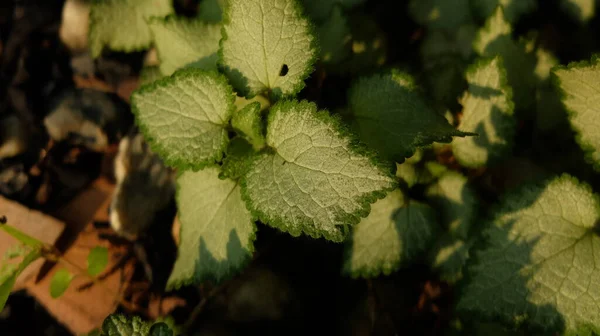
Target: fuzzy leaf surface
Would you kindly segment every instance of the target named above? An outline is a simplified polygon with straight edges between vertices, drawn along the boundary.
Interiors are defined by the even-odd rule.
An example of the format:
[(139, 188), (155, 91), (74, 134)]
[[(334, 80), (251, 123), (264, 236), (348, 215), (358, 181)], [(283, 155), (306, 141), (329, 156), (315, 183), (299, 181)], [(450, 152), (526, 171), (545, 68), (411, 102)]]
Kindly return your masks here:
[(589, 335), (600, 330), (600, 286), (597, 280), (600, 275), (600, 238), (595, 227), (600, 216), (600, 205), (597, 197), (588, 186), (567, 175), (563, 175), (543, 184), (528, 184), (505, 196), (493, 213), (483, 232), (484, 241), (472, 254), (471, 262), (467, 266), (467, 281), (457, 306), (458, 312), (471, 316), (475, 315), (487, 320), (501, 321), (512, 327), (520, 325), (544, 334)]
[(270, 110), (267, 128), (267, 144), (272, 150), (263, 153), (254, 161), (249, 171), (242, 180), (242, 192), (247, 203), (261, 221), (295, 236), (304, 233), (316, 238), (323, 237), (335, 241), (341, 241), (347, 236), (350, 226), (359, 222), (361, 217), (366, 217), (369, 212), (369, 204), (384, 196), (386, 191), (393, 189), (396, 183), (388, 171), (375, 161), (374, 157), (355, 141), (347, 132), (338, 120), (330, 116), (327, 111), (318, 111), (315, 104), (304, 101), (287, 101), (275, 104)]
[(349, 103), (353, 118), (353, 125), (362, 140), (385, 157), (396, 162), (403, 162), (405, 158), (411, 156), (417, 147), (427, 145), (436, 142), (450, 142), (453, 136), (463, 136), (470, 135), (456, 129), (449, 124), (444, 117), (438, 114), (426, 104), (418, 91), (413, 78), (407, 74), (395, 71), (386, 74), (360, 78), (350, 89), (349, 96)]
[(382, 274), (388, 275), (410, 262), (426, 250), (432, 242), (439, 227), (436, 220), (435, 210), (425, 204), (408, 201), (398, 188), (388, 194), (385, 198), (378, 201), (372, 205), (370, 214), (354, 227), (350, 238), (346, 241), (343, 271), (355, 277), (376, 277)]
[(300, 91), (304, 86), (304, 81), (311, 72), (317, 53), (311, 24), (304, 16), (297, 0), (229, 0), (224, 19), (223, 38), (221, 42), (220, 59), (231, 82), (237, 91), (249, 98), (264, 92), (270, 92), (275, 98), (293, 95)]
[(93, 58), (100, 56), (105, 46), (112, 50), (130, 52), (144, 49), (149, 47), (152, 41), (152, 35), (146, 21), (152, 17), (163, 17), (173, 13), (173, 9), (171, 0), (93, 0), (90, 13), (90, 28), (89, 32), (90, 48), (91, 54)]
[(240, 186), (236, 181), (219, 178), (219, 169), (215, 167), (208, 167), (197, 172), (185, 171), (177, 179), (178, 188), (177, 195), (177, 200), (181, 225), (181, 241), (178, 248), (178, 256), (166, 288), (173, 289), (187, 284), (198, 283), (207, 280), (221, 281), (239, 271), (252, 256), (256, 227), (250, 213), (242, 200), (240, 192)]
[(217, 24), (213, 24), (205, 23), (197, 19), (170, 16), (163, 19), (154, 19), (150, 21), (149, 26), (154, 37), (154, 41), (160, 61), (160, 70), (163, 75), (168, 76), (177, 70), (184, 67), (193, 67), (208, 70), (216, 70), (218, 57), (219, 43), (221, 36), (221, 26)]
[(577, 140), (586, 152), (588, 160), (591, 160), (596, 168), (600, 167), (600, 57), (594, 56), (590, 62), (573, 63), (566, 67), (560, 67), (554, 70), (555, 82), (562, 93), (562, 102), (569, 113), (569, 120), (573, 128), (578, 134)]
[(228, 136), (226, 128), (234, 108), (234, 96), (231, 88), (224, 77), (213, 72), (191, 68), (178, 71), (170, 77), (161, 79), (134, 92), (131, 99), (134, 112), (138, 124), (151, 145), (152, 150), (160, 155), (167, 165), (183, 168), (199, 169), (204, 166), (221, 160), (228, 141)]
[(456, 158), (463, 166), (476, 168), (488, 165), (499, 160), (511, 149), (516, 126), (516, 122), (514, 118), (514, 105), (512, 101), (512, 91), (507, 81), (506, 71), (500, 57), (496, 57), (492, 59), (483, 59), (470, 66), (466, 75), (469, 87), (462, 98), (463, 112), (459, 128), (477, 133), (478, 137), (472, 137), (457, 139), (452, 143), (453, 152)]

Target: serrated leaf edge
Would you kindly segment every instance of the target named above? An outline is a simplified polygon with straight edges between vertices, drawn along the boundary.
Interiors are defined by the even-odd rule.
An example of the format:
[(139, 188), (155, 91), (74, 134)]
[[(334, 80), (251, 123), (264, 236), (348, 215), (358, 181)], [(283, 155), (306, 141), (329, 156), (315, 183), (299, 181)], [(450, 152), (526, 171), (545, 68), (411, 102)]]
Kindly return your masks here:
[[(546, 189), (550, 184), (565, 181), (571, 182), (582, 188), (591, 195), (594, 200), (596, 207), (600, 209), (600, 197), (594, 193), (590, 185), (567, 173), (563, 173), (557, 177), (541, 179), (521, 185), (507, 192), (495, 203), (490, 208), (487, 214), (479, 218), (483, 222), (478, 235), (471, 237), (474, 242), (469, 251), (470, 255), (463, 267), (463, 279), (459, 281), (456, 287), (457, 298), (461, 298), (466, 290), (467, 285), (471, 282), (475, 272), (470, 266), (479, 264), (481, 260), (478, 252), (482, 251), (488, 246), (489, 238), (486, 234), (487, 229), (493, 226), (497, 214), (504, 213), (505, 208), (504, 204), (510, 199), (521, 198), (520, 194), (529, 189)], [(461, 310), (457, 300), (456, 311), (462, 316), (469, 316), (469, 320), (479, 321), (497, 322), (502, 323), (505, 327), (523, 329), (528, 331), (537, 332), (542, 331), (546, 332), (555, 331), (551, 329), (541, 330), (530, 325), (527, 320), (520, 320), (507, 318), (502, 314), (497, 313), (487, 314), (471, 309)], [(564, 330), (565, 335), (581, 336), (578, 331), (585, 326), (579, 326), (577, 330), (573, 331)]]
[(586, 142), (583, 138), (583, 130), (576, 127), (571, 120), (577, 116), (577, 112), (567, 107), (564, 101), (568, 95), (566, 91), (562, 89), (561, 85), (562, 83), (557, 73), (558, 70), (569, 71), (573, 69), (580, 69), (594, 66), (598, 66), (600, 72), (600, 54), (594, 54), (589, 61), (587, 60), (572, 62), (566, 66), (562, 65), (557, 65), (552, 68), (550, 74), (552, 85), (558, 94), (562, 105), (567, 113), (570, 127), (575, 133), (575, 139), (584, 152), (586, 162), (590, 163), (596, 171), (600, 171), (600, 160), (594, 160), (593, 155), (597, 151), (592, 144)]
[[(199, 284), (205, 281), (211, 281), (217, 283), (221, 283), (231, 279), (240, 273), (252, 260), (255, 249), (254, 243), (256, 240), (256, 234), (257, 230), (256, 221), (257, 220), (253, 213), (249, 210), (253, 229), (248, 241), (249, 250), (247, 256), (239, 263), (239, 267), (232, 267), (226, 268), (222, 276), (219, 278), (212, 276), (198, 277), (195, 271), (191, 278), (170, 281), (167, 287), (168, 291), (181, 289), (181, 287), (195, 284)], [(176, 181), (176, 191), (175, 195), (176, 203), (180, 205), (180, 192), (181, 188), (180, 181), (180, 177), (187, 171), (178, 171)], [(209, 168), (216, 168), (220, 170), (220, 166), (215, 164), (210, 164), (201, 169), (201, 170)], [(181, 237), (183, 233), (183, 223), (180, 224), (179, 235)], [(237, 184), (234, 188), (240, 185), (240, 181), (233, 181)], [(180, 242), (177, 247), (179, 251)]]
[(169, 151), (162, 147), (151, 134), (147, 126), (140, 120), (139, 115), (140, 111), (136, 103), (138, 94), (151, 93), (157, 88), (161, 87), (165, 88), (172, 84), (176, 83), (180, 78), (197, 77), (207, 76), (216, 81), (218, 85), (222, 85), (222, 89), (225, 89), (228, 102), (228, 117), (224, 121), (223, 128), (225, 129), (235, 109), (235, 99), (232, 87), (229, 84), (225, 76), (215, 71), (208, 71), (196, 68), (187, 68), (178, 70), (170, 76), (164, 77), (153, 82), (142, 86), (133, 92), (131, 96), (131, 108), (134, 115), (135, 124), (138, 126), (144, 137), (150, 146), (151, 150), (161, 157), (165, 163), (169, 166), (184, 170), (190, 170), (197, 171), (209, 165), (219, 162), (223, 158), (223, 154), (226, 150), (229, 140), (223, 142), (219, 153), (208, 158), (201, 162), (193, 163), (187, 163), (179, 159), (169, 159), (167, 155)]
[[(247, 208), (255, 218), (264, 223), (288, 233), (293, 236), (297, 237), (304, 233), (309, 236), (316, 239), (323, 237), (328, 240), (339, 243), (344, 241), (350, 232), (350, 227), (359, 223), (361, 219), (367, 216), (370, 212), (370, 205), (380, 199), (384, 198), (387, 193), (397, 188), (398, 180), (394, 175), (395, 165), (388, 162), (382, 161), (367, 147), (358, 140), (342, 122), (339, 116), (329, 114), (328, 110), (318, 110), (317, 105), (315, 103), (304, 100), (300, 101), (294, 100), (284, 100), (276, 103), (269, 109), (268, 122), (267, 127), (278, 109), (287, 113), (286, 109), (291, 106), (300, 109), (308, 109), (314, 114), (316, 118), (331, 126), (336, 131), (338, 136), (349, 140), (349, 149), (351, 153), (364, 156), (381, 172), (389, 177), (392, 182), (390, 187), (368, 194), (357, 200), (366, 209), (357, 211), (349, 215), (355, 218), (351, 222), (339, 225), (343, 230), (341, 238), (325, 232), (319, 232), (311, 229), (299, 228), (288, 230), (281, 220), (272, 218), (255, 207), (250, 198), (247, 191), (246, 174), (240, 178), (242, 199), (245, 201)], [(261, 154), (256, 155), (254, 160), (250, 165), (250, 170), (253, 169), (254, 162), (263, 156), (274, 155), (274, 149), (270, 147), (266, 147)]]
[[(144, 44), (140, 44), (136, 46), (131, 47), (115, 48), (109, 45), (112, 43), (102, 40), (100, 50), (96, 51), (92, 46), (93, 36), (96, 33), (97, 21), (96, 17), (99, 15), (94, 11), (98, 9), (93, 5), (98, 4), (102, 4), (106, 3), (106, 0), (91, 0), (91, 3), (89, 17), (89, 28), (87, 36), (89, 42), (90, 50), (90, 54), (93, 60), (101, 56), (103, 51), (108, 47), (113, 51), (118, 51), (128, 53), (145, 50), (151, 47), (153, 42), (152, 40), (148, 43)], [(172, 1), (169, 1), (171, 11), (169, 12), (174, 13), (175, 11)], [(157, 17), (152, 15), (146, 22), (150, 19)]]
[[(418, 257), (415, 259), (406, 259), (406, 257), (398, 257), (393, 263), (387, 263), (380, 261), (373, 263), (368, 266), (363, 266), (353, 270), (351, 269), (347, 269), (345, 263), (343, 264), (341, 273), (346, 276), (348, 276), (353, 279), (367, 279), (376, 278), (380, 276), (388, 276), (397, 271), (405, 267), (413, 264), (419, 261)], [(416, 206), (424, 208), (429, 208), (434, 214), (436, 209), (426, 203), (410, 199), (405, 194), (404, 196), (406, 200), (404, 204), (395, 210), (402, 208), (406, 208), (410, 206)], [(344, 260), (352, 256), (351, 246), (348, 243), (344, 248)], [(429, 248), (435, 240), (435, 231), (432, 237)], [(422, 257), (424, 256), (428, 249), (426, 248), (421, 253)], [(439, 232), (439, 227), (433, 230)], [(439, 225), (436, 217), (436, 225)]]
[[(513, 98), (513, 91), (511, 86), (509, 85), (507, 71), (502, 56), (497, 55), (493, 57), (480, 57), (472, 64), (468, 66), (464, 76), (466, 79), (471, 74), (476, 72), (481, 67), (487, 66), (497, 59), (500, 76), (500, 89), (506, 97), (508, 109), (506, 116), (515, 116), (515, 106)], [(512, 132), (505, 139), (507, 143), (502, 152), (498, 153), (488, 160), (487, 165), (492, 165), (502, 159), (502, 157), (511, 151), (514, 143), (514, 139), (517, 124), (515, 119), (511, 119)], [(477, 168), (482, 166), (478, 164), (472, 164), (455, 155), (454, 157), (461, 166), (468, 168)], [(468, 93), (470, 84), (469, 84), (467, 79), (467, 89), (464, 94)], [(451, 147), (454, 149), (454, 142)]]
[[(406, 81), (403, 85), (415, 94), (432, 113), (438, 114), (426, 100), (423, 89), (417, 85), (416, 79), (410, 74), (395, 68), (392, 68), (372, 75), (360, 77), (353, 81), (348, 91), (348, 97), (352, 97), (359, 86), (364, 82), (372, 80), (376, 77), (382, 79), (388, 76), (400, 78)], [(454, 137), (478, 136), (477, 133), (461, 131), (448, 123), (454, 130), (450, 135), (437, 139), (439, 140), (428, 143), (419, 142), (417, 138), (405, 149), (406, 153), (405, 155), (397, 155), (392, 158), (395, 162), (401, 164), (408, 158), (412, 157), (415, 153), (417, 149), (425, 147), (435, 143), (440, 143), (447, 144), (451, 143)], [(355, 115), (350, 106), (350, 114), (354, 117)], [(440, 118), (447, 122), (444, 117), (440, 115)]]
[[(298, 0), (290, 0), (293, 4), (293, 9), (298, 14), (296, 18), (307, 21), (307, 33), (312, 37), (310, 47), (314, 53), (307, 63), (306, 69), (299, 77), (305, 78), (294, 86), (293, 90), (289, 93), (271, 97), (273, 95), (268, 96), (274, 101), (293, 97), (305, 87), (305, 82), (315, 70), (315, 65), (320, 54), (320, 44), (318, 38), (317, 30), (315, 24), (310, 20), (305, 12), (304, 7), (300, 4)], [(245, 1), (243, 0), (224, 0), (221, 34), (222, 37), (219, 43), (217, 66), (221, 69), (226, 69), (229, 67), (224, 63), (223, 46), (224, 42), (228, 40), (228, 35), (225, 27), (231, 23), (230, 10), (230, 1)], [(263, 94), (266, 91), (257, 92), (251, 92), (250, 88), (247, 86), (243, 88), (236, 88), (236, 91), (242, 96), (248, 99), (251, 99), (258, 95)], [(272, 93), (271, 87), (265, 90)]]

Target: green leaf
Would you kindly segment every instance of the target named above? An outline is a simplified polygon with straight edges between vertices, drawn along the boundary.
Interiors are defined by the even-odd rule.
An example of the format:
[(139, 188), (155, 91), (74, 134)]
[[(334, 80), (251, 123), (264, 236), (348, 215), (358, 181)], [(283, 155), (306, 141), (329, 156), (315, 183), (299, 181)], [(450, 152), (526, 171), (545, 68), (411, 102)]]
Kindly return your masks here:
[(302, 0), (302, 2), (306, 11), (311, 18), (316, 21), (319, 22), (326, 20), (331, 14), (335, 7), (343, 7), (346, 9), (350, 9), (365, 2), (365, 0)]
[(74, 277), (68, 270), (64, 269), (59, 269), (53, 276), (51, 280), (50, 287), (50, 294), (52, 298), (57, 298), (63, 295), (68, 288), (71, 282)]
[(149, 336), (152, 323), (143, 321), (140, 317), (136, 316), (129, 318), (120, 314), (112, 314), (105, 319), (102, 326), (102, 335), (109, 336)]
[(192, 19), (181, 17), (170, 16), (165, 18), (155, 18), (149, 21), (149, 26), (152, 32), (157, 51), (160, 61), (160, 70), (163, 75), (168, 76), (177, 70), (184, 67), (192, 67), (207, 70), (216, 70), (218, 58), (219, 42), (221, 38), (221, 26), (216, 24), (209, 24), (196, 19)]
[(177, 180), (178, 187), (177, 200), (181, 225), (181, 241), (178, 248), (179, 254), (167, 285), (167, 289), (174, 289), (186, 284), (197, 283), (207, 280), (221, 281), (235, 273), (239, 272), (251, 257), (254, 249), (253, 244), (255, 237), (256, 226), (240, 195), (240, 186), (237, 182), (227, 179), (219, 179), (219, 169), (215, 167), (208, 167), (198, 172), (186, 171), (180, 174)]
[(451, 171), (446, 173), (434, 184), (428, 187), (425, 193), (427, 198), (431, 203), (439, 212), (441, 222), (452, 235), (464, 239), (468, 238), (471, 227), (476, 218), (478, 205), (477, 195), (469, 184), (467, 178), (456, 172)]
[(431, 244), (439, 227), (436, 221), (435, 211), (430, 207), (421, 203), (407, 201), (401, 191), (397, 189), (372, 205), (371, 213), (353, 228), (353, 232), (345, 245), (345, 252), (343, 269), (344, 273), (357, 277), (373, 278), (383, 274), (388, 275), (412, 261), (425, 251)]
[(202, 0), (199, 5), (199, 11), (198, 18), (203, 21), (209, 23), (220, 23), (222, 19), (222, 14), (224, 5), (226, 0)]
[(223, 162), (219, 176), (219, 178), (223, 179), (227, 178), (233, 180), (237, 180), (249, 170), (253, 160), (256, 158), (256, 152), (250, 144), (245, 140), (236, 136), (230, 143), (227, 150), (227, 154)]
[(228, 134), (226, 128), (234, 108), (234, 95), (224, 76), (212, 72), (191, 68), (178, 71), (170, 77), (164, 78), (139, 89), (132, 94), (131, 101), (136, 120), (154, 152), (158, 153), (168, 165), (180, 168), (199, 169), (208, 164), (220, 161), (228, 142)]
[(0, 269), (0, 313), (4, 308), (6, 303), (14, 285), (16, 281), (18, 268), (17, 265), (11, 264), (4, 264)]
[(452, 31), (458, 29), (461, 25), (472, 21), (469, 0), (411, 0), (409, 3), (409, 11), (413, 19), (419, 24), (427, 27), (431, 29), (442, 29), (448, 31)]
[(98, 246), (91, 249), (87, 259), (87, 268), (88, 274), (92, 276), (96, 276), (103, 272), (108, 264), (109, 259), (108, 248)]
[(237, 91), (249, 98), (267, 91), (276, 98), (294, 95), (304, 87), (304, 81), (311, 72), (317, 54), (316, 43), (309, 21), (303, 16), (302, 9), (296, 0), (230, 0), (225, 12), (223, 38), (221, 42), (220, 56), (226, 72)]
[(501, 321), (511, 326), (521, 325), (544, 334), (591, 335), (590, 326), (597, 334), (600, 329), (600, 288), (597, 284), (600, 260), (600, 238), (597, 234), (597, 225), (600, 214), (600, 204), (597, 196), (592, 193), (590, 187), (566, 175), (541, 184), (529, 184), (503, 197), (502, 201), (490, 215), (490, 221), (483, 232), (484, 241), (474, 253), (467, 266), (466, 282), (457, 306), (458, 311), (466, 316), (479, 316), (486, 321)]
[(0, 269), (0, 312), (3, 310), (6, 303), (14, 285), (18, 277), (23, 271), (24, 269), (39, 258), (41, 257), (41, 249), (38, 247), (29, 250), (28, 254), (25, 255), (23, 259), (18, 265), (12, 264), (4, 264)]
[(152, 41), (152, 36), (149, 28), (147, 24), (147, 20), (152, 17), (163, 17), (174, 12), (173, 11), (171, 0), (93, 0), (91, 5), (89, 38), (90, 42), (90, 51), (93, 58), (100, 56), (104, 47), (107, 47), (112, 50), (130, 52), (145, 49), (149, 47)]
[(254, 102), (245, 106), (245, 107), (233, 114), (231, 121), (232, 127), (257, 150), (261, 149), (265, 145), (264, 128), (261, 111), (261, 104), (258, 102)]
[(582, 23), (586, 23), (594, 17), (595, 13), (596, 0), (560, 0), (560, 4), (562, 9), (568, 14), (576, 20), (580, 21)]
[(369, 213), (369, 205), (385, 195), (385, 191), (394, 189), (396, 183), (390, 173), (378, 164), (372, 155), (351, 138), (338, 120), (331, 117), (327, 111), (318, 111), (315, 104), (304, 101), (286, 101), (275, 104), (270, 110), (267, 128), (267, 144), (273, 150), (265, 152), (254, 161), (250, 170), (242, 180), (242, 194), (248, 205), (261, 221), (295, 236), (304, 233), (316, 238), (323, 237), (335, 241), (342, 241), (348, 233), (351, 225), (356, 224)]
[(600, 129), (597, 122), (600, 109), (598, 102), (600, 98), (600, 57), (594, 55), (590, 62), (571, 63), (568, 67), (559, 67), (554, 69), (555, 82), (562, 95), (561, 99), (569, 115), (569, 120), (573, 128), (578, 133), (577, 141), (586, 152), (587, 159), (593, 163), (596, 169), (600, 169)]
[(449, 234), (443, 234), (436, 242), (430, 251), (430, 261), (432, 269), (437, 273), (441, 280), (451, 283), (455, 283), (463, 278), (463, 268), (470, 256), (469, 251), (473, 244), (472, 241), (466, 241)]
[(534, 102), (536, 79), (534, 75), (536, 60), (535, 54), (526, 50), (525, 42), (522, 41), (518, 43), (511, 38), (512, 28), (509, 22), (505, 18), (502, 7), (498, 7), (490, 18), (486, 22), (485, 26), (478, 32), (473, 45), (474, 49), (480, 56), (487, 57), (501, 56), (505, 65), (508, 77), (508, 81), (514, 93), (514, 101), (517, 107), (521, 109), (526, 109)]
[(417, 89), (413, 78), (406, 74), (395, 70), (390, 73), (361, 78), (353, 84), (349, 92), (349, 103), (354, 119), (354, 126), (365, 143), (375, 149), (382, 155), (397, 162), (403, 162), (405, 157), (411, 156), (417, 147), (428, 145), (435, 141), (440, 142), (450, 142), (453, 136), (465, 136), (470, 134), (456, 130), (440, 115), (427, 106)]
[(537, 6), (536, 0), (477, 0), (471, 2), (478, 17), (486, 19), (493, 15), (495, 10), (499, 7), (503, 8), (507, 21), (514, 24), (521, 16), (532, 12), (536, 10)]
[(333, 10), (329, 19), (318, 27), (317, 31), (319, 39), (320, 49), (320, 60), (324, 65), (337, 64), (350, 57), (352, 36), (349, 29), (347, 20), (339, 6), (336, 6)]
[(41, 241), (23, 232), (17, 228), (9, 225), (10, 224), (0, 224), (0, 230), (2, 230), (20, 242), (28, 247), (33, 248), (39, 248), (44, 245)]
[(461, 165), (474, 168), (489, 165), (499, 160), (511, 150), (516, 124), (514, 116), (514, 106), (512, 100), (512, 91), (507, 82), (505, 70), (500, 56), (492, 59), (481, 59), (468, 68), (466, 76), (469, 86), (467, 92), (462, 96), (463, 114), (458, 127), (466, 131), (476, 132), (479, 136), (460, 139), (456, 139), (452, 144), (454, 156)]

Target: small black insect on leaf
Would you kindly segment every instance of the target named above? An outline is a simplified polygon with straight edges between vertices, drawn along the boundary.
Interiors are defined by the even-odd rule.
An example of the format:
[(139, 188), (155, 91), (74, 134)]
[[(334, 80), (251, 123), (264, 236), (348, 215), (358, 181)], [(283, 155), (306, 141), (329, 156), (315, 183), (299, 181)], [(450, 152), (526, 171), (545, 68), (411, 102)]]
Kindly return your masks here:
[(289, 70), (288, 66), (286, 65), (288, 64), (283, 64), (279, 74), (281, 77), (286, 76)]

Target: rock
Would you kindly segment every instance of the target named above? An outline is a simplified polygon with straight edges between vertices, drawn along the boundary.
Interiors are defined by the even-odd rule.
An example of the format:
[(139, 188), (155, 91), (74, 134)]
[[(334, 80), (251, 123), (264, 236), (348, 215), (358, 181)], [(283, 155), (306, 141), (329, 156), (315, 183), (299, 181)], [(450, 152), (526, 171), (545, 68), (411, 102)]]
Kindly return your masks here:
[(74, 145), (82, 145), (93, 151), (104, 151), (109, 144), (116, 143), (129, 128), (132, 124), (133, 118), (126, 103), (119, 98), (115, 94), (88, 89), (80, 89), (70, 88), (65, 90), (54, 99), (50, 112), (44, 120), (44, 124), (51, 138), (56, 142), (67, 141)]
[(71, 51), (77, 53), (87, 49), (88, 43), (89, 18), (90, 8), (91, 6), (90, 1), (82, 0), (66, 0), (62, 13), (62, 19), (59, 32), (60, 39)]
[(138, 133), (133, 133), (121, 140), (118, 153), (115, 159), (114, 165), (117, 184), (111, 205), (111, 212), (110, 219), (111, 225), (115, 231), (129, 238), (134, 239), (145, 232), (152, 224), (158, 212), (165, 208), (172, 202), (175, 191), (175, 170), (165, 166), (160, 157), (151, 151), (142, 134)]
[(12, 115), (0, 120), (0, 159), (14, 157), (25, 152), (27, 148), (28, 139), (26, 130), (22, 122), (14, 115)]

